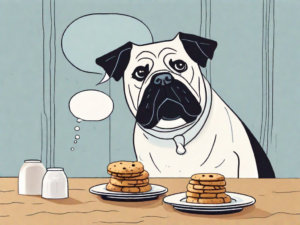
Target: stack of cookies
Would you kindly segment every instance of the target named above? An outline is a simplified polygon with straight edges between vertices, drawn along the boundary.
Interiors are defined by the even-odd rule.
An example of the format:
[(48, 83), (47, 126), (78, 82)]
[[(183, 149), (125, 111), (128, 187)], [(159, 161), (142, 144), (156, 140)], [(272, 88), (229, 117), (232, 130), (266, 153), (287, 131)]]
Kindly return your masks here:
[(190, 203), (213, 204), (230, 203), (231, 201), (231, 197), (224, 193), (226, 192), (225, 185), (226, 185), (225, 178), (223, 175), (219, 174), (196, 174), (191, 177), (191, 179), (187, 187), (187, 199), (186, 201)]
[(111, 175), (111, 179), (107, 185), (106, 189), (110, 191), (118, 192), (137, 193), (146, 192), (151, 190), (151, 186), (149, 183), (149, 176), (148, 172), (144, 170), (144, 167), (142, 163), (138, 162), (118, 161), (120, 162), (115, 162), (108, 165), (107, 169), (109, 174)]

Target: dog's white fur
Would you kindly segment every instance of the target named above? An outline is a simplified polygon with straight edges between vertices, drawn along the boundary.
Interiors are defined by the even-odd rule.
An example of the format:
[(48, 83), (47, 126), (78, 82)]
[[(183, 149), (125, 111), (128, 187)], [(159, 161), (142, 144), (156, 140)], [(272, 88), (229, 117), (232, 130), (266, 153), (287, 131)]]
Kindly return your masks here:
[[(212, 90), (212, 101), (209, 115), (203, 127), (196, 137), (189, 143), (185, 147), (187, 151), (184, 155), (177, 154), (175, 150), (176, 146), (174, 140), (165, 140), (154, 137), (145, 132), (136, 123), (134, 134), (134, 143), (137, 159), (144, 164), (145, 168), (150, 174), (151, 177), (189, 177), (196, 173), (219, 173), (228, 178), (258, 178), (258, 173), (253, 151), (247, 134), (241, 122), (228, 106), (224, 103), (220, 97)], [(149, 84), (152, 76), (163, 71), (168, 72), (176, 79), (186, 85), (196, 98), (203, 109), (206, 99), (203, 76), (199, 68), (198, 64), (193, 61), (186, 52), (178, 36), (170, 41), (156, 43), (142, 46), (134, 45), (132, 49), (129, 63), (124, 73), (124, 87), (126, 99), (129, 107), (133, 115), (136, 116), (138, 107), (141, 102), (145, 89)], [(137, 66), (144, 66), (149, 63), (150, 72), (145, 81), (141, 82), (132, 78), (132, 73)], [(168, 63), (170, 59), (175, 60), (180, 59), (186, 62), (188, 66), (187, 71), (179, 74), (170, 67)], [(166, 128), (171, 129), (186, 125), (184, 120), (179, 119), (175, 121), (165, 121), (161, 120), (157, 125), (158, 128)]]

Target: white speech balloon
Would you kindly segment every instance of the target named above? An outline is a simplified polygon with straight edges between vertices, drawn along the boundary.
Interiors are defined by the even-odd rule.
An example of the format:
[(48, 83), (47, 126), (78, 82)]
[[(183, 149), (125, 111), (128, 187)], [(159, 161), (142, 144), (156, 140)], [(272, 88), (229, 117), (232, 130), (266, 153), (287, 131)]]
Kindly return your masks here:
[(95, 59), (116, 49), (130, 41), (131, 42), (139, 45), (151, 43), (154, 41), (150, 29), (140, 20), (134, 17), (128, 15), (113, 13), (97, 13), (95, 14), (91, 14), (80, 17), (70, 23), (63, 33), (61, 43), (63, 53), (67, 59), (73, 66), (82, 71), (90, 73), (103, 74), (104, 70), (96, 64)]
[(84, 121), (100, 121), (106, 119), (112, 113), (114, 105), (112, 100), (109, 96), (102, 92), (97, 90), (87, 90), (77, 93), (70, 99), (69, 104), (69, 108), (74, 117), (78, 118)]

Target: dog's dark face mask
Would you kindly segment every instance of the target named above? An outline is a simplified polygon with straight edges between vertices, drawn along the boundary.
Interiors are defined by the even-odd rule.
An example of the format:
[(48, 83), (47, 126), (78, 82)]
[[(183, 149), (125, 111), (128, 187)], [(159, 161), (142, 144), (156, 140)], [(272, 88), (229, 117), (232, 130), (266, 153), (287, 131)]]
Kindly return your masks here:
[(161, 73), (159, 74), (155, 74), (151, 79), (150, 83), (147, 88), (146, 88), (140, 104), (137, 111), (136, 120), (139, 124), (145, 128), (150, 129), (156, 126), (159, 122), (162, 119), (167, 121), (174, 120), (181, 118), (187, 123), (193, 122), (201, 112), (201, 107), (198, 101), (190, 91), (184, 84), (179, 81), (174, 79), (171, 74), (167, 73)]
[[(152, 75), (150, 83), (145, 90), (140, 104), (137, 110), (136, 121), (145, 128), (151, 129), (157, 125), (160, 120), (171, 121), (181, 118), (187, 123), (194, 122), (202, 110), (200, 104), (196, 98), (184, 84), (173, 78), (171, 74), (166, 73)], [(184, 49), (191, 59), (201, 67), (206, 67), (207, 60), (212, 58), (218, 43), (212, 40), (189, 34), (179, 33), (178, 35)], [(132, 47), (132, 43), (129, 42), (119, 48), (107, 54), (96, 59), (96, 64), (102, 67), (109, 77), (113, 77), (118, 82), (123, 76), (129, 62)]]

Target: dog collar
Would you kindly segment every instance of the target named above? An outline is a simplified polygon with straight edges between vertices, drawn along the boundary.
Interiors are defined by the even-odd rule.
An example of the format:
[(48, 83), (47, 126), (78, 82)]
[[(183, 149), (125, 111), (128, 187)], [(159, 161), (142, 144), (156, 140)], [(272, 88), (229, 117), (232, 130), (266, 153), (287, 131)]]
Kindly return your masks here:
[(155, 137), (160, 139), (164, 139), (168, 140), (173, 139), (176, 145), (176, 150), (177, 154), (182, 155), (186, 153), (186, 151), (185, 146), (196, 137), (201, 130), (205, 123), (208, 117), (211, 108), (212, 100), (212, 90), (210, 85), (206, 79), (207, 78), (203, 77), (205, 92), (206, 96), (206, 100), (203, 111), (202, 112), (198, 117), (195, 122), (189, 125), (177, 130), (171, 130), (171, 131), (164, 129), (147, 129), (143, 128), (140, 124), (138, 124), (141, 129), (148, 134)]

